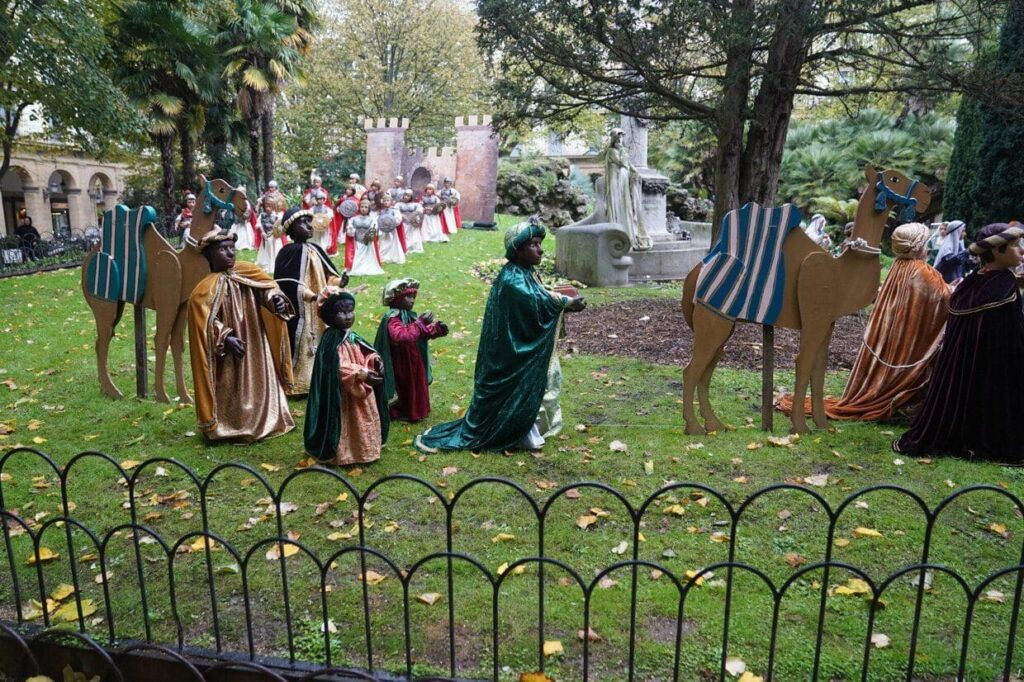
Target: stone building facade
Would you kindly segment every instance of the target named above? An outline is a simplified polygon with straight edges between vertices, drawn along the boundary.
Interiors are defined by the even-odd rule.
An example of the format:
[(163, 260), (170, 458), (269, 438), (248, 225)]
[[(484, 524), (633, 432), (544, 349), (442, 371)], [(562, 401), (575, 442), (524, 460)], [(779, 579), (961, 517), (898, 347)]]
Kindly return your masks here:
[(0, 195), (3, 199), (0, 214), (0, 236), (13, 235), (18, 213), (23, 207), (41, 234), (79, 232), (99, 224), (99, 218), (107, 208), (112, 208), (119, 200), (124, 190), (128, 165), (122, 163), (100, 162), (67, 146), (41, 143), (16, 144), (12, 155), (10, 168), (0, 180)]
[(461, 195), (460, 210), (463, 221), (493, 222), (495, 209), (498, 153), (498, 139), (491, 126), (491, 116), (455, 117), (456, 147), (407, 148), (404, 137), (409, 125), (409, 119), (366, 119), (364, 125), (367, 135), (367, 147), (364, 185), (377, 178), (386, 189), (395, 177), (401, 176), (407, 187), (411, 187), (418, 195), (429, 182), (439, 187), (445, 177), (450, 177)]

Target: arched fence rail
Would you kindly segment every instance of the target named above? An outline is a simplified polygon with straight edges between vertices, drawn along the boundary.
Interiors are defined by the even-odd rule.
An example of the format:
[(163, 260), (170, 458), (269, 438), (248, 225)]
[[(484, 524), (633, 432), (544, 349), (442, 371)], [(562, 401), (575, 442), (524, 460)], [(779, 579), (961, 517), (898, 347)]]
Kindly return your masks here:
[[(240, 463), (219, 464), (204, 476), (170, 458), (121, 463), (103, 452), (81, 452), (62, 466), (38, 449), (17, 447), (0, 456), (0, 672), (15, 680), (42, 673), (57, 677), (63, 664), (105, 680), (353, 679), (392, 680), (518, 679), (518, 673), (546, 671), (559, 679), (733, 679), (738, 659), (764, 680), (787, 679), (780, 671), (798, 657), (804, 679), (837, 679), (824, 652), (835, 643), (837, 623), (844, 619), (857, 625), (843, 645), (858, 665), (849, 679), (917, 679), (934, 673), (922, 648), (938, 637), (950, 660), (941, 679), (979, 679), (974, 666), (984, 664), (988, 679), (1016, 680), (1024, 663), (1018, 643), (1024, 564), (1024, 503), (1005, 486), (977, 485), (960, 488), (931, 506), (916, 492), (896, 485), (871, 485), (833, 503), (815, 488), (785, 483), (762, 488), (739, 501), (697, 482), (668, 482), (637, 504), (611, 486), (593, 481), (547, 486), (542, 497), (515, 481), (494, 477), (475, 478), (457, 489), (409, 475), (386, 475), (359, 490), (343, 473), (315, 466), (293, 471), (275, 488), (259, 468)], [(502, 507), (485, 513), (516, 519), (530, 549), (495, 568), (490, 560), (463, 547), (465, 498), (484, 492), (503, 495)], [(869, 510), (868, 499), (877, 511), (883, 503), (900, 504), (909, 531), (897, 533), (902, 549), (912, 548), (911, 561), (881, 552), (862, 567), (835, 556), (851, 517)], [(401, 557), (402, 543), (383, 549), (371, 540), (370, 512), (395, 485), (404, 491), (396, 504), (416, 494), (444, 523), (422, 524), (415, 533), (432, 548), (421, 556)], [(350, 531), (324, 551), (285, 521), (292, 501), (311, 486), (351, 505)], [(809, 510), (821, 555), (798, 556), (782, 576), (774, 568), (784, 549), (745, 529), (768, 518), (785, 531), (792, 512), (771, 512), (783, 498), (787, 507)], [(70, 489), (99, 471), (112, 475), (111, 492), (90, 491), (92, 504), (111, 494), (126, 517), (124, 521), (78, 518)], [(624, 538), (608, 562), (594, 558), (582, 540), (575, 549), (556, 528), (577, 526), (579, 534), (613, 514)], [(656, 531), (664, 538), (705, 537), (721, 552), (719, 560), (684, 570), (687, 559), (668, 549), (654, 556), (644, 548)], [(249, 510), (226, 508), (240, 475), (266, 506), (261, 516), (245, 523), (264, 523), (270, 535), (242, 543), (234, 526)], [(176, 534), (153, 526), (154, 505), (179, 505), (186, 499), (194, 529)], [(592, 626), (608, 603), (618, 611), (618, 654), (608, 659)], [(878, 621), (892, 608), (906, 610), (901, 647), (879, 641)], [(715, 644), (694, 653), (690, 631), (696, 614), (714, 624)], [(737, 626), (748, 627), (755, 612), (761, 653), (744, 663)], [(974, 532), (985, 536), (962, 545), (955, 562), (936, 560), (941, 539)], [(985, 504), (1006, 510), (1010, 523), (970, 527), (957, 514), (984, 515)], [(712, 528), (675, 531), (669, 521), (717, 508)], [(615, 503), (612, 511), (592, 507), (593, 517), (568, 515), (563, 505), (583, 497)], [(656, 610), (663, 627), (657, 661), (649, 657), (646, 624)], [(437, 580), (426, 624), (416, 586), (426, 579)], [(59, 498), (60, 513), (49, 515), (27, 498), (42, 491)], [(358, 582), (343, 590), (337, 583), (340, 564), (358, 567)], [(949, 599), (938, 614), (930, 607), (933, 580)], [(386, 580), (398, 597), (390, 612), (376, 584)], [(347, 589), (355, 604), (340, 612), (330, 601)], [(157, 489), (165, 476), (186, 486), (167, 496)], [(794, 598), (812, 606), (801, 619), (790, 611)], [(803, 627), (799, 652), (786, 639), (793, 627)], [(549, 648), (554, 640), (569, 642), (558, 657)], [(269, 621), (260, 614), (277, 602)], [(580, 631), (566, 631), (569, 616)], [(858, 526), (854, 536), (876, 533)], [(225, 590), (225, 574), (238, 586)], [(460, 611), (476, 599), (469, 617)], [(857, 609), (842, 598), (857, 596)], [(609, 582), (619, 587), (609, 601)]]

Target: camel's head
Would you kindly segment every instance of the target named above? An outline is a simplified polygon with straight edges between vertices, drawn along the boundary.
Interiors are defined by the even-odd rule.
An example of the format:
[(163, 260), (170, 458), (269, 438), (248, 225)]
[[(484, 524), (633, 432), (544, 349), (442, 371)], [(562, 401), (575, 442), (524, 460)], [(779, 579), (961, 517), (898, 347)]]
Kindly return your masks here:
[(248, 202), (244, 186), (234, 187), (222, 179), (208, 180), (200, 173), (200, 180), (202, 187), (200, 198), (203, 213), (209, 214), (221, 208), (233, 210), (236, 216), (245, 216)]
[(875, 191), (875, 210), (880, 213), (894, 207), (902, 207), (901, 215), (902, 222), (913, 222), (918, 214), (925, 213), (930, 203), (931, 194), (928, 187), (910, 179), (901, 172), (887, 169), (877, 170), (870, 163), (865, 166), (865, 176), (869, 184)]

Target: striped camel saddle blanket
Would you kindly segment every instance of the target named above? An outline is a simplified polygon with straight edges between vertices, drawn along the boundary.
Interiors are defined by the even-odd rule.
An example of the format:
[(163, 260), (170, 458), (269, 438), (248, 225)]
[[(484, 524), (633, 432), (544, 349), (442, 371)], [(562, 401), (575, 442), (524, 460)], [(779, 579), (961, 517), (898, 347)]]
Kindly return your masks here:
[(87, 292), (92, 296), (114, 302), (123, 301), (135, 304), (140, 303), (145, 292), (147, 270), (143, 248), (143, 234), (157, 219), (156, 209), (147, 205), (132, 210), (122, 204), (104, 212), (100, 250), (89, 262), (86, 275)]
[(802, 216), (798, 207), (789, 203), (777, 208), (766, 209), (755, 203), (748, 203), (741, 208), (730, 212), (724, 217), (719, 240), (705, 258), (697, 281), (695, 297), (696, 301), (726, 317), (772, 325), (781, 309), (785, 272), (782, 250), (783, 244), (790, 231), (799, 226)]

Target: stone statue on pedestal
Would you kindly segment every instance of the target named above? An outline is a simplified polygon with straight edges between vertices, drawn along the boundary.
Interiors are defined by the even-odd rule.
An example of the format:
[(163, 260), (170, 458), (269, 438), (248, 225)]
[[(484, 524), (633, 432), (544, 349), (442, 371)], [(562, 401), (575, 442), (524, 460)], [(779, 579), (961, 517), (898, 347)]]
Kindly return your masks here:
[(636, 167), (631, 163), (629, 151), (623, 144), (624, 131), (618, 127), (611, 131), (609, 145), (605, 151), (605, 170), (604, 195), (608, 222), (620, 224), (629, 234), (632, 250), (645, 251), (652, 248), (652, 242), (645, 225), (641, 189), (641, 177)]

